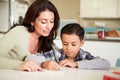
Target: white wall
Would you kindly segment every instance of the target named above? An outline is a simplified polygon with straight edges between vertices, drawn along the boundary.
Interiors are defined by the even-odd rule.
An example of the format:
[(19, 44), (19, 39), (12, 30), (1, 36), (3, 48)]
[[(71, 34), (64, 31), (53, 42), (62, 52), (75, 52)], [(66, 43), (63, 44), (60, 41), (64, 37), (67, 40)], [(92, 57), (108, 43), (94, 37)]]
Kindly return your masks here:
[[(107, 59), (111, 62), (111, 67), (114, 67), (116, 63), (116, 59), (119, 58), (120, 58), (120, 42), (113, 42), (99, 41), (85, 41), (85, 43), (82, 48), (83, 49), (91, 53), (92, 55), (101, 57)], [(62, 48), (61, 41), (60, 40), (56, 40), (54, 41), (56, 45), (60, 48)]]
[(5, 32), (9, 29), (9, 21), (8, 23), (9, 19), (9, 13), (8, 12), (9, 10), (8, 3), (9, 5), (8, 1), (0, 1), (0, 31)]
[(86, 41), (83, 47), (83, 49), (84, 49), (91, 52), (92, 54), (93, 52), (93, 55), (101, 57), (108, 59), (111, 63), (112, 68), (114, 65), (115, 67), (116, 61), (117, 60), (115, 59), (120, 58), (120, 42), (112, 42), (98, 41)]

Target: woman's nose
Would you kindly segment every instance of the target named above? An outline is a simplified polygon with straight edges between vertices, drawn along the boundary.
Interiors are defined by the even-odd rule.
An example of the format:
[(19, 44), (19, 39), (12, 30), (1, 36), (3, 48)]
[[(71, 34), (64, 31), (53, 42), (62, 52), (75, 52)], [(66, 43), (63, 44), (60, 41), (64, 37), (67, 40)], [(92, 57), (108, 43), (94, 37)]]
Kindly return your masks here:
[(54, 26), (50, 23), (47, 23), (46, 28), (48, 29), (50, 29)]

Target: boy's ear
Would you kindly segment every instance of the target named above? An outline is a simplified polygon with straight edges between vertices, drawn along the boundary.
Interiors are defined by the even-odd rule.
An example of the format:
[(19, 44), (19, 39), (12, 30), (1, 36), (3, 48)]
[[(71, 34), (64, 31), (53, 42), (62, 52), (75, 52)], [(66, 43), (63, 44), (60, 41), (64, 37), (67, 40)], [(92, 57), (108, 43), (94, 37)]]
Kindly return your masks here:
[(81, 46), (83, 46), (85, 40), (83, 39), (81, 42)]

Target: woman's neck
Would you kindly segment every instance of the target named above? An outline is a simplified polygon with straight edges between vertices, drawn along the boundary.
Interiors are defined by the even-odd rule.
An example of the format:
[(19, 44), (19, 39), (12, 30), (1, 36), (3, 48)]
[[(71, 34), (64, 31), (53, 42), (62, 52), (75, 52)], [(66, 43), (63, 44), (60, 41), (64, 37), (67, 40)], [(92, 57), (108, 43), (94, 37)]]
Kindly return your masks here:
[(31, 35), (30, 36), (34, 39), (37, 39), (41, 36), (37, 34), (38, 33), (33, 32), (29, 34)]
[(29, 40), (29, 49), (30, 53), (35, 53), (39, 50), (38, 49), (39, 44), (38, 46), (39, 42), (39, 37), (41, 36), (39, 36), (33, 32), (28, 35), (30, 35)]

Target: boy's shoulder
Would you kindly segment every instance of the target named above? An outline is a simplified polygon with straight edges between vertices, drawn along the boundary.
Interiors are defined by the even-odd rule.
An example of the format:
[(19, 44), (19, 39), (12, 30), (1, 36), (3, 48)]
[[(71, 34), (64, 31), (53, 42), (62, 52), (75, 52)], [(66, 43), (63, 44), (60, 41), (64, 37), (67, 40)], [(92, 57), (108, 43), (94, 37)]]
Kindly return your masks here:
[(81, 48), (79, 53), (82, 57), (82, 59), (85, 59), (90, 60), (94, 58), (95, 58), (90, 52), (86, 51), (85, 51), (82, 49)]

